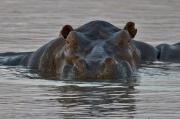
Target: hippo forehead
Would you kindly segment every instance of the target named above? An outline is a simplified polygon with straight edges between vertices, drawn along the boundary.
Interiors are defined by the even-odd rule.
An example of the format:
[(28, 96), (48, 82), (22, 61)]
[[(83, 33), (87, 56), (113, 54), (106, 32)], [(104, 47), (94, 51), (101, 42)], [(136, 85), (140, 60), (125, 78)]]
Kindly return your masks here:
[(103, 21), (100, 21), (96, 20), (98, 21), (93, 21), (86, 24), (78, 28), (73, 31), (75, 35), (74, 35), (76, 40), (78, 40), (80, 46), (84, 49), (84, 48), (87, 49), (90, 47), (94, 47), (95, 49), (99, 48), (99, 50), (102, 50), (102, 48), (105, 44), (104, 40), (105, 41), (112, 39), (117, 33), (121, 31), (122, 30), (117, 27), (107, 22)]
[[(116, 55), (117, 55), (122, 52), (122, 49), (118, 45), (117, 38), (118, 40), (119, 41), (124, 39), (122, 38), (130, 38), (128, 33), (126, 31), (122, 30), (117, 32), (112, 34), (112, 35), (105, 39), (94, 39), (92, 40), (87, 36), (80, 32), (74, 31), (69, 34), (73, 37), (67, 37), (71, 40), (76, 40), (78, 45), (78, 48), (74, 50), (74, 54), (83, 58), (87, 60), (95, 60), (96, 58), (96, 61), (104, 59), (108, 57), (114, 57), (115, 59)], [(126, 48), (123, 48), (123, 53)]]
[(97, 40), (101, 39), (105, 40), (108, 39), (113, 36), (113, 34), (121, 30), (122, 29), (120, 29), (117, 27), (107, 22), (103, 21), (94, 21), (90, 22), (74, 30), (81, 33), (85, 35), (88, 39), (93, 40)]
[[(128, 31), (120, 29), (107, 22), (103, 21), (93, 21), (80, 27), (70, 32), (66, 40), (67, 41), (67, 47), (69, 43), (72, 46), (73, 50), (69, 50), (69, 56), (71, 53), (71, 57), (73, 55), (80, 56), (81, 58), (90, 60), (91, 59), (101, 59), (101, 60), (107, 57), (117, 57), (117, 55), (123, 55), (127, 54), (127, 51), (124, 51), (129, 48), (126, 42), (131, 41), (128, 39), (131, 39), (129, 34)], [(122, 40), (123, 42), (124, 43), (120, 44)]]

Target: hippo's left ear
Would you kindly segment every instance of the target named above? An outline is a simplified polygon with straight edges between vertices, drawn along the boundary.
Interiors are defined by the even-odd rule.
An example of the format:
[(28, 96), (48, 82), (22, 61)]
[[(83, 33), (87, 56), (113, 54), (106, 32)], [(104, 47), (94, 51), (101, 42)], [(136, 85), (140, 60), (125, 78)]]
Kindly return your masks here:
[(124, 28), (125, 31), (126, 29), (129, 33), (132, 39), (133, 38), (134, 38), (137, 33), (137, 29), (135, 27), (135, 23), (133, 22), (127, 22)]
[(68, 35), (72, 30), (73, 32), (73, 29), (71, 25), (65, 25), (60, 32), (60, 35), (63, 36), (64, 39), (66, 39)]

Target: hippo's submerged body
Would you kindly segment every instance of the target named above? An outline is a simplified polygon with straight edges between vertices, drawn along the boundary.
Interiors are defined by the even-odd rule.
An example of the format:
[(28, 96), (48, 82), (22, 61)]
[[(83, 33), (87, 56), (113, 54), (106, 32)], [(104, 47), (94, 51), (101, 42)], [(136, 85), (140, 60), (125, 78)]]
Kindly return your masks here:
[(131, 76), (136, 69), (139, 63), (143, 61), (152, 61), (159, 60), (170, 61), (172, 55), (173, 57), (173, 61), (180, 61), (180, 45), (176, 44), (172, 46), (162, 45), (157, 46), (157, 48), (145, 43), (138, 41), (133, 40), (137, 32), (134, 22), (128, 22), (123, 29), (120, 29), (107, 22), (103, 21), (92, 21), (74, 30), (70, 25), (67, 25), (62, 28), (60, 36), (56, 39), (51, 41), (40, 48), (36, 52), (20, 53), (1, 53), (0, 56), (3, 57), (0, 61), (1, 64), (8, 65), (22, 65), (28, 67), (28, 68), (37, 70), (41, 72), (41, 75), (61, 77), (66, 77), (70, 76), (77, 79), (107, 79), (122, 78)]

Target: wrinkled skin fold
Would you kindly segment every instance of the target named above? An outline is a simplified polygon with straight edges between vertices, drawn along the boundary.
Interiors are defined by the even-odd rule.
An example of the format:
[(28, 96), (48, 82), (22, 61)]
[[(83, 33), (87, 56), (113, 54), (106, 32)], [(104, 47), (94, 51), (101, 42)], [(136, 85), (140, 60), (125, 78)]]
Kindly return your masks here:
[(57, 39), (53, 40), (48, 43), (44, 45), (35, 52), (21, 53), (0, 53), (0, 63), (6, 65), (22, 65), (30, 69), (40, 72), (40, 75), (48, 77), (52, 76), (57, 78), (57, 79), (70, 77), (76, 79), (80, 79), (84, 80), (91, 79), (114, 79), (131, 77), (138, 67), (141, 62), (146, 61), (152, 61), (164, 59), (171, 59), (163, 54), (165, 51), (172, 55), (174, 51), (176, 52), (180, 51), (180, 48), (175, 48), (177, 50), (171, 50), (175, 47), (178, 47), (178, 45), (170, 46), (161, 45), (154, 47), (146, 43), (141, 42), (133, 40), (137, 34), (137, 30), (135, 27), (135, 23), (131, 22), (126, 23), (123, 29), (118, 28), (107, 22), (103, 21), (92, 21), (80, 27), (75, 29), (70, 25), (65, 25), (60, 32), (60, 34)]

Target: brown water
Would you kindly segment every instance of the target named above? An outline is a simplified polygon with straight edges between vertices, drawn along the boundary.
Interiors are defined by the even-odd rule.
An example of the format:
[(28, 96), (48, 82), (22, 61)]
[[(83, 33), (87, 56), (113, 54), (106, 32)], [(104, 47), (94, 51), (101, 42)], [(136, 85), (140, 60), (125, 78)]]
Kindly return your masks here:
[[(82, 82), (69, 80), (59, 81), (44, 80), (34, 74), (30, 74), (27, 70), (21, 67), (12, 67), (0, 66), (0, 118), (5, 119), (45, 119), (78, 118), (97, 118), (108, 119), (112, 118), (131, 119), (180, 119), (180, 64), (172, 64), (157, 62), (156, 64), (141, 67), (134, 78), (138, 81), (127, 82), (121, 83), (117, 81), (115, 82)], [(104, 20), (122, 28), (127, 21), (133, 21), (137, 24), (138, 30), (138, 34), (135, 40), (141, 40), (156, 45), (160, 43), (175, 43), (180, 41), (180, 0), (97, 0), (25, 0), (0, 0), (0, 52), (13, 51), (31, 51), (36, 49), (45, 43), (56, 37), (63, 25), (70, 24), (75, 28), (92, 20)]]

